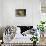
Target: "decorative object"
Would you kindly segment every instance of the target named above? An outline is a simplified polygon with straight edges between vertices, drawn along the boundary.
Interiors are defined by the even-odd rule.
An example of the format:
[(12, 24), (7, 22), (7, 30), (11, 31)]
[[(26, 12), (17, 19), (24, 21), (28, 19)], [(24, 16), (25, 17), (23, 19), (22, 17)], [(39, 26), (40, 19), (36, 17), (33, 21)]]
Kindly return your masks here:
[(19, 17), (26, 16), (26, 9), (16, 9), (16, 16)]
[(40, 23), (41, 24), (37, 25), (37, 29), (40, 30), (41, 34), (40, 36), (44, 37), (44, 28), (45, 26), (46, 28), (46, 26), (43, 25), (46, 23), (44, 21), (40, 21)]
[(26, 31), (29, 30), (30, 30), (34, 27), (32, 26), (16, 26), (19, 27), (21, 30), (21, 34)]
[[(5, 43), (9, 43), (15, 36), (16, 31), (16, 27), (15, 26), (11, 26), (7, 25), (8, 26), (4, 27), (6, 29), (2, 31), (4, 31), (3, 34), (3, 42)], [(6, 36), (7, 36), (7, 37), (6, 38)]]

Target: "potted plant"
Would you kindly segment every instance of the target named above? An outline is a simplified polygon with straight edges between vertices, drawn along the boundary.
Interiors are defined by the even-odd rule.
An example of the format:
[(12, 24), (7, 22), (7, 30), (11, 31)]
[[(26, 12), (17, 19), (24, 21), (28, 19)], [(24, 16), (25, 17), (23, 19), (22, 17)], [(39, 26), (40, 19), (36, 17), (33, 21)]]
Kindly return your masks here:
[[(44, 29), (45, 25), (44, 27), (45, 22), (42, 21), (41, 20), (39, 25), (37, 25), (37, 29), (40, 30), (40, 31), (42, 35), (43, 38), (44, 36)], [(40, 36), (41, 36), (41, 35), (40, 34)]]
[(37, 36), (33, 36), (31, 40), (32, 42), (33, 40), (33, 46), (36, 46), (36, 44), (38, 40)]

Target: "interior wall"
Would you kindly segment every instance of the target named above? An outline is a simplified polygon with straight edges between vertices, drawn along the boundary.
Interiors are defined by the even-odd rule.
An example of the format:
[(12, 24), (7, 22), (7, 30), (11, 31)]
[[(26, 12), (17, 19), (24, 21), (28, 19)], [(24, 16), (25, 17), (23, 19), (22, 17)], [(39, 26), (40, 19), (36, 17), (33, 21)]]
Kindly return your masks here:
[(2, 24), (2, 0), (0, 0), (0, 27)]
[[(31, 25), (36, 26), (38, 23), (40, 19), (40, 1), (38, 0), (3, 0), (3, 18), (2, 23), (3, 21), (2, 25), (4, 26), (9, 25), (29, 25), (27, 26)], [(15, 12), (16, 14), (15, 10), (18, 9), (26, 9), (26, 17), (16, 17)]]
[(39, 23), (41, 20), (41, 13), (40, 12), (41, 8), (41, 4), (40, 0), (33, 0), (33, 4), (32, 2), (33, 5), (32, 6), (33, 10), (32, 8), (33, 13), (32, 11), (33, 15), (32, 13), (33, 17), (33, 26), (36, 27)]

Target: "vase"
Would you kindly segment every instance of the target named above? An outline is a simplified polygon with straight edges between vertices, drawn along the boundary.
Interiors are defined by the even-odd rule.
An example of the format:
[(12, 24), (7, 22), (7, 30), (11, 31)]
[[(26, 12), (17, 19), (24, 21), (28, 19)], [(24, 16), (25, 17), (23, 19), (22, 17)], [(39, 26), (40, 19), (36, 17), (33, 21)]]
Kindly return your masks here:
[(36, 41), (33, 41), (33, 46), (36, 46)]
[(44, 37), (44, 32), (41, 32), (40, 35), (40, 37)]

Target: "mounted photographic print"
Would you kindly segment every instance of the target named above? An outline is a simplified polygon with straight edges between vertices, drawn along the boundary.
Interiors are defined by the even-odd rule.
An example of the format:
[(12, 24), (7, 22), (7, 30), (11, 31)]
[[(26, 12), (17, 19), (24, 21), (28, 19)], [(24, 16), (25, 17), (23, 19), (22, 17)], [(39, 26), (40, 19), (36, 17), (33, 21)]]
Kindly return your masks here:
[(26, 9), (16, 9), (16, 16), (19, 17), (26, 16)]

